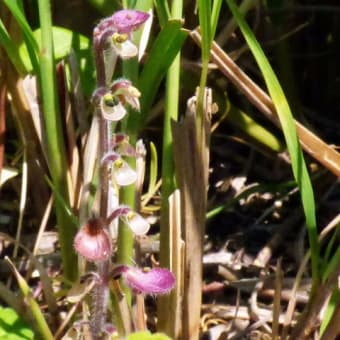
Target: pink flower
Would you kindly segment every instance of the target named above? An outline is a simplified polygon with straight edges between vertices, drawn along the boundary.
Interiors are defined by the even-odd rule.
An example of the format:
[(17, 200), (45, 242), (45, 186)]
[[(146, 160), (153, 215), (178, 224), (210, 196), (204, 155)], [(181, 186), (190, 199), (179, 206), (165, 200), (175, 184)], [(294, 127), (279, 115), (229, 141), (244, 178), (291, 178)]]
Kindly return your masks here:
[(93, 32), (95, 45), (100, 46), (111, 45), (115, 51), (117, 55), (121, 56), (123, 59), (127, 59), (136, 56), (138, 52), (137, 47), (130, 41), (130, 33), (138, 28), (149, 18), (149, 14), (147, 13), (135, 10), (122, 10), (115, 13), (110, 17), (103, 20), (97, 25)]
[(102, 220), (98, 218), (90, 218), (80, 229), (76, 235), (74, 241), (74, 247), (77, 252), (87, 260), (90, 261), (98, 262), (107, 260), (111, 255), (112, 246), (110, 237)]
[(148, 270), (143, 270), (133, 267), (123, 265), (115, 267), (112, 274), (115, 279), (122, 275), (126, 283), (135, 293), (146, 294), (166, 294), (170, 292), (173, 288), (175, 284), (175, 278), (171, 271), (163, 268), (155, 268)]
[(144, 12), (135, 10), (128, 9), (126, 10), (122, 10), (115, 13), (113, 15), (111, 18), (113, 26), (116, 28), (119, 33), (130, 33), (135, 30), (139, 28), (139, 26), (143, 24), (149, 17), (149, 14)]

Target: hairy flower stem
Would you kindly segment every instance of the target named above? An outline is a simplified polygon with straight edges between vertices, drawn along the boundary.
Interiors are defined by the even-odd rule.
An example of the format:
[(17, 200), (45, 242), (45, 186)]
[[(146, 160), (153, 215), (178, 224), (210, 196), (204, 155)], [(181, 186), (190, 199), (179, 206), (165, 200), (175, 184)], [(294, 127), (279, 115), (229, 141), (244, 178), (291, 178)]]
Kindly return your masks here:
[(106, 322), (107, 308), (109, 297), (109, 277), (108, 273), (110, 272), (110, 260), (98, 264), (97, 267), (98, 281), (92, 293), (92, 307), (90, 323), (90, 328), (93, 340), (100, 340), (102, 337), (103, 330)]
[[(108, 203), (109, 199), (108, 194), (109, 188), (108, 169), (107, 164), (102, 164), (99, 171), (100, 177), (100, 216), (104, 219), (108, 216)], [(109, 138), (111, 134), (111, 123), (99, 116), (99, 133), (100, 137), (99, 154), (99, 159), (102, 159), (105, 154), (109, 151)], [(100, 112), (97, 113), (100, 115)]]
[[(93, 339), (95, 340), (101, 338), (101, 334), (106, 320), (106, 314), (109, 297), (109, 290), (108, 283), (109, 279), (108, 275), (111, 264), (111, 260), (109, 257), (108, 259), (97, 264), (97, 272), (99, 277), (99, 281), (94, 289), (92, 302), (93, 308), (90, 319), (90, 327)], [(108, 189), (109, 183), (108, 172), (108, 168), (107, 164), (102, 164), (99, 169), (100, 206), (99, 216), (104, 220), (107, 218), (108, 212)], [(102, 117), (100, 106), (97, 106), (95, 112), (99, 120), (99, 154), (98, 159), (101, 160), (104, 155), (109, 151), (109, 144), (111, 127), (109, 122)], [(106, 86), (106, 79), (104, 58), (103, 53), (103, 49), (99, 42), (94, 37), (94, 53), (96, 69), (96, 78), (97, 76), (96, 87), (98, 88)]]
[[(96, 88), (106, 87), (106, 77), (104, 57), (103, 53), (104, 49), (100, 41), (94, 37), (94, 54), (96, 70)], [(100, 181), (99, 179), (100, 197), (100, 215), (104, 220), (107, 216), (108, 202), (108, 172), (107, 165), (105, 164), (100, 166), (99, 173)], [(99, 143), (99, 159), (102, 159), (105, 153), (109, 151), (109, 141), (110, 123), (102, 117), (101, 111), (100, 107), (97, 106), (95, 114), (98, 116), (99, 122), (99, 136), (100, 134)]]

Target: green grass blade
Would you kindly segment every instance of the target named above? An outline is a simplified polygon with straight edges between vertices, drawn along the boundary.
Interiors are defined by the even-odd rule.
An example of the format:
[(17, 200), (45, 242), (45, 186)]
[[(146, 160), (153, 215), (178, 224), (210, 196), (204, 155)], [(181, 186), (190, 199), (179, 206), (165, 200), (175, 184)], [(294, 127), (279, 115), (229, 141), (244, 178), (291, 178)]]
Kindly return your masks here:
[(137, 0), (135, 4), (134, 9), (142, 11), (146, 11), (146, 12), (153, 8), (153, 0)]
[(38, 304), (35, 300), (32, 294), (29, 286), (26, 281), (18, 271), (12, 262), (7, 256), (5, 259), (9, 264), (11, 269), (17, 280), (18, 285), (22, 295), (34, 319), (34, 325), (39, 334), (42, 338), (47, 340), (51, 339), (52, 340), (53, 336), (44, 316)]
[(241, 110), (233, 105), (230, 105), (230, 109), (225, 120), (229, 121), (233, 125), (237, 127), (249, 137), (259, 145), (264, 145), (270, 149), (276, 152), (282, 152), (285, 148), (284, 143), (275, 135), (258, 123), (251, 117)]
[[(173, 251), (171, 243), (171, 227), (169, 221), (169, 198), (176, 188), (174, 159), (173, 148), (173, 138), (171, 126), (173, 121), (177, 121), (178, 119), (180, 88), (180, 80), (181, 68), (180, 61), (181, 55), (179, 51), (169, 68), (166, 77), (166, 89), (165, 110), (163, 120), (162, 162), (162, 183), (161, 194), (162, 200), (160, 222), (160, 263), (162, 267), (171, 268), (171, 255)], [(160, 298), (158, 304), (158, 325), (161, 330), (166, 332), (171, 330), (170, 335), (175, 334), (175, 324), (173, 318), (169, 318), (168, 311), (169, 309), (173, 310), (173, 296), (171, 292), (170, 294)], [(183, 0), (173, 0), (171, 8), (171, 17), (174, 19), (182, 19)]]
[(35, 74), (39, 75), (39, 64), (37, 55), (39, 50), (37, 42), (34, 37), (31, 29), (21, 9), (18, 5), (16, 1), (10, 0), (4, 0), (4, 3), (8, 8), (17, 22), (22, 31), (24, 40), (25, 41), (34, 70)]
[[(42, 104), (44, 115), (48, 156), (48, 163), (54, 187), (60, 194), (68, 204), (68, 195), (66, 173), (67, 168), (66, 157), (62, 127), (58, 105), (55, 68), (50, 5), (50, 2), (46, 0), (39, 0), (38, 2), (40, 23), (41, 27), (41, 41), (40, 64)], [(71, 281), (75, 280), (77, 276), (77, 257), (73, 250), (73, 240), (76, 230), (73, 220), (65, 212), (63, 205), (56, 199), (55, 203), (59, 237), (60, 242), (64, 274), (65, 278)]]
[(155, 187), (157, 182), (158, 168), (158, 156), (156, 147), (154, 143), (152, 142), (150, 142), (150, 164), (149, 183), (147, 193), (148, 191), (148, 193), (153, 191)]
[(322, 319), (320, 329), (320, 338), (326, 330), (330, 320), (335, 311), (336, 307), (340, 300), (340, 291), (339, 293), (338, 289), (335, 289), (332, 295), (328, 305), (325, 311), (324, 316)]
[(197, 103), (197, 128), (198, 140), (200, 140), (203, 126), (204, 118), (203, 105), (203, 101), (205, 90), (208, 74), (208, 66), (210, 58), (210, 52), (212, 40), (212, 21), (211, 23), (212, 15), (211, 0), (197, 0), (198, 9), (199, 23), (201, 35), (201, 50), (202, 68), (200, 78), (199, 90), (198, 94)]
[(219, 17), (221, 7), (222, 3), (222, 0), (214, 0), (211, 15), (211, 36), (214, 37), (215, 35)]
[(202, 39), (201, 46), (202, 59), (202, 63), (209, 62), (210, 54), (210, 49), (212, 40), (211, 23), (211, 0), (199, 0), (198, 2), (199, 20)]
[(165, 26), (160, 33), (153, 45), (148, 58), (141, 73), (137, 88), (142, 92), (141, 103), (141, 113), (132, 113), (129, 117), (129, 121), (128, 125), (130, 130), (134, 131), (138, 131), (145, 123), (150, 109), (159, 86), (167, 71), (181, 47), (188, 34), (187, 31), (182, 30), (182, 22), (179, 20), (170, 20)]
[(8, 57), (15, 68), (18, 72), (18, 73), (22, 75), (26, 73), (26, 70), (22, 61), (18, 53), (16, 45), (14, 43), (10, 37), (3, 23), (0, 18), (0, 43), (6, 52), (8, 56)]
[(269, 93), (272, 99), (278, 115), (291, 159), (294, 177), (299, 187), (308, 231), (311, 250), (313, 281), (315, 288), (319, 278), (319, 247), (317, 237), (316, 221), (314, 196), (310, 179), (299, 142), (293, 117), (282, 89), (277, 78), (256, 38), (242, 16), (233, 0), (226, 0), (229, 7), (245, 38), (248, 45), (256, 60), (265, 80)]
[(155, 7), (157, 12), (157, 16), (160, 23), (161, 27), (164, 27), (165, 23), (169, 20), (170, 16), (170, 10), (168, 4), (169, 3), (165, 0), (155, 0)]

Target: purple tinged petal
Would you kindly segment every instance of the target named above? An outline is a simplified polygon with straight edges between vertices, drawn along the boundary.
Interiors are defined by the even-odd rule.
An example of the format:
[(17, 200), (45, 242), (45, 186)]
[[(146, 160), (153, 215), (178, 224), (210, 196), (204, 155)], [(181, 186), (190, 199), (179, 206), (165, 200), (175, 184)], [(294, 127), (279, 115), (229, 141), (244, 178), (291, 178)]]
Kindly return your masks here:
[(113, 135), (112, 141), (113, 147), (117, 146), (115, 145), (123, 142), (128, 142), (129, 140), (129, 136), (124, 133), (117, 133)]
[(114, 335), (117, 331), (117, 329), (113, 324), (109, 323), (105, 323), (103, 327), (103, 331), (107, 334), (110, 335)]
[(113, 278), (114, 279), (116, 280), (120, 278), (123, 273), (129, 270), (129, 266), (125, 265), (118, 265), (114, 267), (111, 274)]
[(113, 26), (116, 28), (119, 33), (129, 33), (137, 29), (141, 25), (149, 18), (149, 14), (141, 11), (133, 10), (122, 10), (113, 14), (112, 18), (111, 16)]
[(111, 89), (113, 96), (115, 96), (119, 98), (124, 104), (128, 104), (131, 108), (139, 112), (140, 108), (139, 98), (141, 95), (140, 91), (135, 87), (133, 86), (129, 80), (123, 79), (119, 79), (121, 80), (116, 81), (111, 85)]
[(101, 160), (101, 161), (102, 166), (103, 164), (116, 161), (118, 159), (120, 159), (120, 155), (118, 153), (114, 152), (108, 152), (105, 154), (104, 155)]
[(163, 268), (155, 268), (148, 271), (144, 271), (137, 268), (129, 267), (126, 271), (126, 268), (122, 274), (128, 286), (137, 293), (146, 294), (168, 294), (175, 284), (175, 278), (171, 271)]
[(112, 248), (110, 236), (109, 235), (102, 220), (97, 218), (89, 219), (86, 224), (82, 226), (76, 235), (74, 241), (74, 247), (77, 252), (87, 260), (90, 261), (98, 262), (107, 260), (111, 255)]

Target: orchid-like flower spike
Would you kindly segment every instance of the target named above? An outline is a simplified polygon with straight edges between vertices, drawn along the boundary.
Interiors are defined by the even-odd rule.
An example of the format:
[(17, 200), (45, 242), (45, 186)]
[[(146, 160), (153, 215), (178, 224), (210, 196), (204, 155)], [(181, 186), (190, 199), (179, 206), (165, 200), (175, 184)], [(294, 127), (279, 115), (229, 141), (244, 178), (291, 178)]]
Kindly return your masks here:
[(139, 214), (133, 211), (130, 207), (123, 205), (121, 205), (112, 212), (111, 216), (109, 216), (108, 220), (108, 224), (116, 218), (118, 217), (122, 219), (130, 228), (133, 232), (134, 234), (139, 235), (144, 235), (148, 232), (150, 228), (150, 224)]
[(99, 262), (107, 260), (111, 255), (112, 248), (111, 241), (110, 237), (106, 229), (106, 225), (101, 219), (97, 218), (91, 218), (82, 226), (76, 235), (74, 241), (74, 247), (77, 252), (87, 260), (90, 261)]
[(112, 164), (112, 176), (116, 184), (120, 186), (126, 186), (131, 184), (135, 182), (137, 178), (137, 174), (136, 173), (121, 157), (118, 153), (114, 152), (107, 152), (109, 153), (105, 154), (101, 161), (101, 165), (102, 164), (109, 162), (113, 163)]
[(155, 268), (147, 270), (143, 270), (133, 267), (122, 265), (114, 268), (112, 273), (114, 280), (122, 276), (127, 284), (135, 293), (156, 295), (159, 294), (166, 294), (170, 292), (173, 288), (175, 284), (175, 278), (171, 271), (163, 268)]

